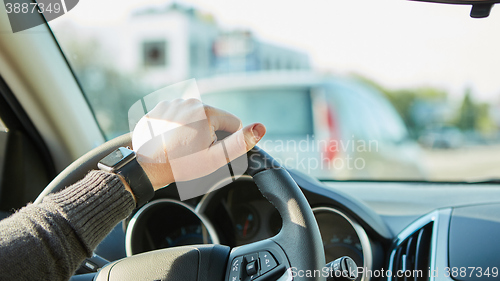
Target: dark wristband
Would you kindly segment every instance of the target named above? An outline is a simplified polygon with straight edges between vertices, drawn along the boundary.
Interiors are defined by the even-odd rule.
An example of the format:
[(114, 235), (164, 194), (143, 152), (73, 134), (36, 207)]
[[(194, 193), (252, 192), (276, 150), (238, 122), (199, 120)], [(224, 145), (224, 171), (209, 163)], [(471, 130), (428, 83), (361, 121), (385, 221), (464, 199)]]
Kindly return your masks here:
[(138, 162), (133, 151), (127, 148), (121, 147), (114, 151), (99, 162), (98, 167), (102, 170), (118, 174), (118, 175), (122, 176), (129, 186), (136, 199), (136, 206), (140, 207), (147, 203), (154, 195), (154, 190), (150, 181), (145, 172)]
[(143, 169), (135, 158), (126, 165), (119, 170), (115, 172), (122, 176), (128, 184), (134, 195), (136, 199), (137, 203), (137, 207), (141, 207), (154, 197), (154, 189), (147, 176)]

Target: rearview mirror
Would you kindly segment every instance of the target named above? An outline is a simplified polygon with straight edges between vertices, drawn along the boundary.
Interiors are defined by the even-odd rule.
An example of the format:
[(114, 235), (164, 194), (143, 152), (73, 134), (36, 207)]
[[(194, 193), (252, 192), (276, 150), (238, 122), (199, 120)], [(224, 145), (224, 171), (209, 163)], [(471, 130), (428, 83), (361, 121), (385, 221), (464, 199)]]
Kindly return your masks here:
[(470, 16), (473, 18), (484, 18), (489, 16), (492, 6), (497, 3), (500, 3), (500, 0), (411, 0), (414, 1), (429, 2), (438, 3), (451, 4), (468, 5), (472, 5)]

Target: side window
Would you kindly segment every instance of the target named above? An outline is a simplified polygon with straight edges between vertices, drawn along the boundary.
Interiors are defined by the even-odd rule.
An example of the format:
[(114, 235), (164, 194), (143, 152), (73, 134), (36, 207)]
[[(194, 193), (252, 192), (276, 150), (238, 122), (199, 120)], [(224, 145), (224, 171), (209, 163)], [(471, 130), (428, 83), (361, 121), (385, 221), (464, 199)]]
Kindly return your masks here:
[(339, 83), (331, 87), (331, 91), (335, 93), (335, 97), (339, 103), (337, 110), (341, 111), (344, 125), (348, 137), (354, 136), (357, 139), (387, 141), (396, 143), (406, 138), (408, 134), (401, 118), (389, 102), (377, 91), (356, 82), (350, 82), (345, 84)]
[(11, 212), (24, 206), (29, 202), (34, 201), (38, 195), (52, 179), (56, 174), (52, 159), (42, 139), (36, 130), (33, 124), (17, 100), (1, 77), (0, 78), (0, 211), (7, 212)]
[(9, 130), (8, 129), (2, 120), (0, 118), (0, 179), (3, 179), (3, 175), (5, 164), (7, 144), (8, 134)]
[(376, 125), (380, 135), (381, 140), (382, 140), (394, 143), (398, 143), (408, 137), (408, 133), (402, 120), (388, 100), (382, 96), (383, 95), (374, 89), (362, 87), (365, 89), (359, 93), (363, 93), (363, 98), (367, 104), (371, 104), (371, 109), (370, 113), (377, 122)]
[[(5, 164), (7, 143), (8, 129), (5, 125), (1, 119), (0, 120), (0, 183), (3, 178), (3, 176), (4, 168)], [(10, 214), (9, 212), (1, 210), (1, 207), (0, 210), (0, 220), (9, 216)]]
[(330, 85), (329, 90), (333, 94), (334, 100), (332, 103), (338, 115), (341, 120), (343, 135), (346, 141), (352, 138), (360, 140), (379, 140), (379, 134), (376, 122), (372, 117), (370, 113), (370, 106), (361, 98), (357, 89), (352, 85), (342, 81)]

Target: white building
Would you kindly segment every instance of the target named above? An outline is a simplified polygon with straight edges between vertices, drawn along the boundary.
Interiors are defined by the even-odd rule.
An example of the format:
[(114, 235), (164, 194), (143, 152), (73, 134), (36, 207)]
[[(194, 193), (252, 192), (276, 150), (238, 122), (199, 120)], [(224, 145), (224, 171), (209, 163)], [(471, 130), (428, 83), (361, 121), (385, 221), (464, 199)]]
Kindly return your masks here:
[(167, 84), (193, 77), (206, 76), (210, 74), (214, 64), (212, 50), (213, 43), (217, 38), (219, 31), (212, 18), (208, 15), (203, 15), (192, 9), (181, 7), (175, 4), (163, 10), (147, 10), (133, 14), (129, 24), (129, 31), (124, 38), (124, 50), (122, 50), (120, 59), (125, 71), (136, 73), (146, 79), (153, 87)]
[(223, 32), (216, 24), (212, 16), (201, 13), (194, 9), (174, 4), (164, 9), (153, 9), (141, 11), (133, 14), (129, 22), (128, 32), (122, 36), (124, 41), (119, 60), (125, 72), (141, 76), (153, 89), (190, 78), (201, 78), (223, 73), (243, 72), (265, 70), (299, 70), (310, 69), (309, 58), (305, 53), (261, 42), (254, 37), (252, 33), (244, 31)]
[(250, 31), (234, 31), (224, 33), (219, 36), (214, 46), (214, 51), (216, 58), (216, 73), (222, 73), (235, 72), (281, 70), (306, 70), (310, 69), (309, 57), (304, 53), (287, 48), (262, 42), (256, 39)]

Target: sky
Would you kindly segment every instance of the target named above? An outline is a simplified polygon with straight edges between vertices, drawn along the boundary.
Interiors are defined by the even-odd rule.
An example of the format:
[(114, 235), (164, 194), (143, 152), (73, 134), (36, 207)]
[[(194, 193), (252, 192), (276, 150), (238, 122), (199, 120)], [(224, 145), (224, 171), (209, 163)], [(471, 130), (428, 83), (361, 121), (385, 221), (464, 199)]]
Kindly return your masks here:
[[(207, 1), (185, 0), (176, 2), (196, 7), (202, 11), (213, 15), (219, 25), (225, 29), (251, 29), (261, 40), (308, 52), (315, 68), (321, 71), (342, 75), (357, 73), (372, 79), (386, 87), (394, 89), (421, 86), (432, 86), (441, 88), (449, 92), (453, 98), (459, 100), (467, 88), (471, 88), (476, 99), (484, 101), (498, 101), (500, 96), (500, 36), (500, 7), (494, 7), (488, 19), (473, 19), (469, 18), (470, 6), (437, 4), (403, 0), (312, 0), (308, 1), (290, 0), (285, 1), (253, 0), (215, 0)], [(119, 26), (127, 21), (131, 11), (146, 7), (163, 7), (173, 2), (154, 0), (82, 0), (72, 11), (50, 23), (56, 26), (70, 21), (81, 26)]]

